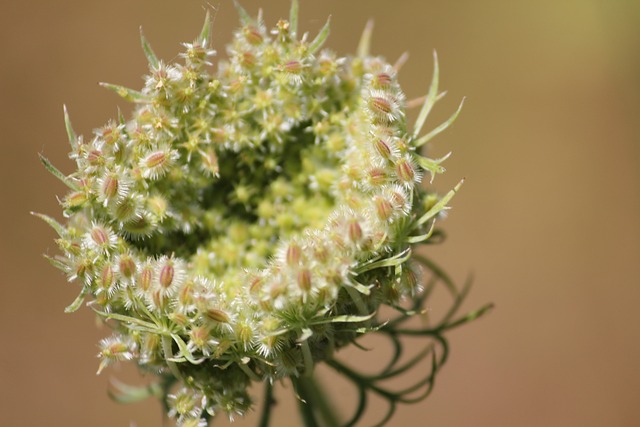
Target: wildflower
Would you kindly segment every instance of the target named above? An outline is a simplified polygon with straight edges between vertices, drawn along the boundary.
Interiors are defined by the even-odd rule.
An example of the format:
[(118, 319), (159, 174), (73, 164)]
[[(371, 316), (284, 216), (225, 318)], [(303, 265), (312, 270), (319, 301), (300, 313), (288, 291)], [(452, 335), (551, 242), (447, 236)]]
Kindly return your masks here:
[[(412, 257), (412, 247), (430, 240), (434, 225), (459, 187), (442, 197), (417, 185), (426, 169), (432, 176), (443, 171), (440, 161), (421, 156), (416, 150), (433, 135), (419, 136), (425, 117), (437, 99), (437, 73), (412, 133), (408, 133), (403, 93), (397, 81), (397, 69), (368, 52), (370, 28), (366, 29), (356, 57), (341, 58), (322, 48), (329, 31), (328, 22), (313, 40), (297, 29), (297, 1), (293, 0), (290, 20), (281, 20), (268, 32), (261, 18), (253, 19), (239, 6), (242, 25), (228, 49), (229, 59), (220, 59), (214, 72), (209, 17), (200, 35), (179, 56), (185, 64), (168, 64), (158, 59), (144, 37), (141, 42), (150, 67), (142, 91), (104, 85), (137, 105), (131, 120), (110, 121), (90, 142), (81, 144), (64, 113), (77, 171), (67, 177), (43, 159), (44, 165), (70, 188), (62, 203), (67, 222), (64, 226), (45, 216), (39, 215), (58, 231), (62, 258), (54, 263), (82, 285), (82, 293), (69, 311), (76, 309), (86, 297), (103, 318), (113, 320), (115, 335), (100, 342), (100, 370), (113, 362), (131, 360), (177, 383), (174, 392), (163, 386), (170, 414), (182, 426), (202, 426), (214, 413), (243, 414), (250, 406), (249, 387), (253, 381), (297, 380), (310, 376), (316, 364), (325, 362), (336, 367), (335, 351), (351, 343), (361, 333), (393, 330), (401, 321), (388, 323), (377, 313), (384, 304), (400, 311), (404, 319), (421, 311), (420, 274)], [(399, 307), (403, 302), (413, 307), (408, 310)]]

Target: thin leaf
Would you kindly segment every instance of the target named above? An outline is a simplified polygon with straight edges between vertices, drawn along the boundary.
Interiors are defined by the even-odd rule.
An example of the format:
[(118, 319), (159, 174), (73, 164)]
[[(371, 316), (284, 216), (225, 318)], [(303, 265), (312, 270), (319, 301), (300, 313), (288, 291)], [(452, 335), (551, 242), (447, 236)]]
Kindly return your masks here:
[(204, 23), (198, 39), (201, 45), (206, 48), (210, 42), (211, 34), (211, 21), (210, 12), (207, 10)]
[(69, 141), (73, 151), (76, 151), (78, 146), (77, 141), (77, 137), (72, 127), (72, 126), (66, 105), (63, 105), (64, 117), (65, 122), (65, 126)]
[(31, 212), (31, 214), (41, 219), (54, 229), (59, 236), (62, 237), (66, 234), (66, 229), (58, 222), (54, 219), (46, 215), (34, 212)]
[(121, 125), (126, 125), (126, 120), (119, 106), (118, 106), (117, 110), (119, 111), (117, 113), (118, 121)]
[(298, 0), (292, 0), (291, 4), (290, 13), (289, 24), (290, 22), (290, 33), (294, 39), (297, 35), (298, 27), (298, 16), (299, 12), (298, 11), (299, 7)]
[(141, 387), (130, 386), (114, 379), (111, 380), (113, 387), (117, 390), (113, 391), (108, 389), (108, 394), (110, 398), (117, 402), (126, 404), (131, 403), (135, 403), (146, 399), (150, 397), (162, 397), (162, 389), (160, 385), (156, 383)]
[(100, 82), (100, 86), (104, 87), (113, 91), (121, 97), (126, 100), (130, 102), (139, 103), (145, 103), (150, 100), (142, 93), (138, 91), (121, 86), (108, 83)]
[(438, 174), (445, 173), (445, 168), (440, 164), (450, 157), (451, 151), (444, 156), (438, 159), (432, 159), (418, 155), (415, 156), (417, 162), (422, 169), (429, 171), (431, 176), (430, 183), (432, 183), (434, 178)]
[(89, 288), (85, 286), (80, 293), (76, 299), (68, 306), (64, 309), (65, 314), (66, 313), (72, 313), (78, 310), (79, 308), (82, 304), (86, 296), (89, 292)]
[(150, 45), (144, 36), (143, 31), (141, 26), (140, 29), (140, 38), (142, 47), (145, 55), (152, 69), (158, 69), (159, 63), (158, 59), (152, 49)]
[[(427, 269), (434, 274), (435, 278), (439, 279), (443, 281), (445, 286), (455, 299), (459, 294), (457, 287), (453, 281), (447, 273), (438, 265), (430, 259), (420, 254), (415, 254), (414, 259)], [(430, 284), (436, 281), (430, 282)]]
[(391, 378), (402, 374), (410, 369), (416, 365), (432, 352), (434, 351), (434, 345), (429, 343), (425, 348), (399, 367), (391, 370), (387, 370), (383, 373), (372, 377), (373, 381), (379, 381)]
[(234, 0), (234, 5), (240, 17), (241, 21), (242, 24), (245, 25), (250, 24), (252, 20), (250, 16), (247, 12), (240, 4), (237, 0)]
[(390, 267), (396, 266), (401, 264), (408, 260), (411, 256), (411, 248), (407, 248), (407, 249), (391, 257), (376, 261), (362, 266), (356, 270), (356, 273), (359, 274), (379, 268)]
[(166, 332), (161, 329), (156, 325), (152, 323), (144, 321), (140, 319), (116, 313), (110, 313), (97, 310), (93, 310), (98, 314), (108, 319), (113, 319), (117, 320), (121, 322), (128, 323), (139, 326), (145, 328), (150, 331), (161, 334), (166, 335)]
[(372, 314), (362, 316), (356, 315), (345, 315), (337, 316), (330, 318), (325, 321), (319, 322), (314, 322), (314, 324), (331, 323), (357, 323), (364, 322), (373, 318), (376, 314), (376, 312), (370, 313)]
[(414, 244), (419, 243), (421, 243), (429, 239), (432, 235), (435, 228), (435, 221), (433, 221), (429, 230), (426, 234), (421, 235), (417, 236), (409, 236), (407, 239), (408, 243)]
[(369, 19), (366, 24), (360, 39), (357, 50), (357, 57), (362, 58), (369, 56), (370, 52), (371, 41), (374, 24), (374, 21), (371, 19)]
[(52, 265), (56, 268), (64, 272), (68, 272), (68, 266), (58, 259), (47, 255), (43, 255), (45, 259), (47, 259), (51, 265)]
[(354, 414), (350, 420), (346, 423), (344, 427), (352, 427), (357, 424), (360, 419), (364, 413), (367, 407), (368, 399), (365, 387), (359, 385), (358, 387), (359, 401), (358, 406)]
[(355, 289), (356, 290), (360, 293), (364, 295), (370, 295), (370, 290), (373, 285), (366, 286), (361, 284), (357, 282), (353, 282), (351, 283), (347, 283), (344, 285), (348, 286), (347, 290), (351, 289)]
[(459, 319), (448, 324), (443, 327), (443, 330), (453, 329), (454, 328), (479, 318), (490, 311), (494, 308), (494, 303), (489, 303), (479, 309), (475, 310), (471, 312)]
[(390, 419), (391, 419), (395, 412), (397, 408), (397, 403), (393, 400), (388, 400), (387, 402), (389, 406), (389, 408), (384, 418), (378, 423), (373, 426), (374, 427), (381, 427), (385, 426)]
[[(366, 326), (355, 329), (355, 333), (356, 332), (360, 334), (364, 334), (372, 332), (376, 332), (380, 330), (384, 327), (386, 326), (387, 322), (384, 322), (384, 323), (376, 325), (377, 326)], [(370, 350), (365, 348), (361, 346), (358, 348), (364, 349), (368, 351), (368, 350)], [(353, 344), (356, 344), (355, 340)]]
[(439, 67), (437, 53), (434, 49), (433, 55), (434, 57), (434, 68), (431, 82), (427, 96), (414, 126), (413, 138), (417, 138), (433, 106), (437, 101), (438, 96), (439, 74)]
[(437, 361), (436, 353), (433, 351), (432, 358), (431, 369), (429, 374), (422, 380), (409, 387), (402, 390), (398, 391), (398, 395), (404, 396), (413, 392), (425, 386), (427, 386), (424, 392), (417, 396), (413, 398), (407, 398), (403, 397), (398, 401), (409, 404), (412, 403), (417, 403), (425, 399), (431, 392), (433, 388), (435, 382), (435, 378), (439, 368)]
[(330, 22), (331, 18), (330, 15), (325, 24), (319, 33), (309, 46), (309, 54), (313, 54), (322, 47), (328, 36), (330, 31)]
[[(425, 95), (420, 97), (407, 101), (406, 106), (407, 109), (410, 109), (418, 107), (423, 105), (427, 98), (427, 95)], [(447, 92), (448, 91), (443, 91), (436, 96), (435, 103), (436, 103), (446, 96)]]
[(456, 111), (449, 119), (427, 134), (420, 138), (415, 142), (415, 147), (420, 147), (445, 130), (456, 120), (464, 104), (465, 98), (463, 98)]
[(400, 70), (407, 61), (409, 58), (409, 53), (405, 51), (396, 61), (393, 65), (393, 68), (395, 72), (399, 72)]
[(427, 212), (418, 220), (417, 224), (422, 225), (428, 221), (433, 218), (439, 213), (447, 208), (447, 204), (453, 197), (457, 193), (464, 182), (463, 178), (456, 186), (443, 197)]
[(192, 354), (188, 349), (186, 344), (179, 335), (175, 334), (171, 334), (172, 339), (176, 342), (180, 351), (179, 356), (183, 356), (184, 359), (178, 358), (172, 358), (168, 360), (175, 362), (181, 362), (186, 360), (193, 364), (199, 364), (205, 361), (206, 358), (195, 359)]
[(54, 166), (53, 166), (51, 162), (41, 154), (38, 154), (41, 162), (44, 166), (50, 173), (56, 177), (71, 189), (75, 191), (79, 191), (79, 187), (74, 183), (65, 175)]

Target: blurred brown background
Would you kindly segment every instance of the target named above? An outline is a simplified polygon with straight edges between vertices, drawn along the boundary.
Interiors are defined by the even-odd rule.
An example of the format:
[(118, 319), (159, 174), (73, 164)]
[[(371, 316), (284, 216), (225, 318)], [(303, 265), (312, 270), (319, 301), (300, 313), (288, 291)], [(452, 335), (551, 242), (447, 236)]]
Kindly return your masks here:
[[(463, 1), (301, 0), (301, 27), (315, 33), (331, 13), (332, 31), (328, 45), (341, 54), (353, 52), (366, 19), (375, 18), (374, 51), (393, 61), (406, 49), (412, 56), (401, 72), (401, 81), (409, 99), (425, 94), (431, 74), (433, 48), (440, 53), (442, 87), (450, 91), (428, 124), (451, 114), (460, 98), (467, 95), (467, 104), (454, 127), (434, 142), (433, 155), (455, 152), (447, 163), (448, 173), (434, 183), (443, 192), (464, 176), (468, 179), (444, 225), (450, 237), (446, 244), (430, 251), (460, 282), (472, 271), (476, 284), (464, 308), (471, 309), (491, 300), (497, 307), (488, 317), (451, 333), (452, 354), (430, 398), (418, 405), (402, 407), (390, 426), (640, 426), (637, 400), (640, 396), (640, 329), (637, 316), (640, 294), (640, 1), (625, 0)], [(61, 106), (68, 105), (76, 131), (86, 136), (116, 114), (116, 106), (129, 107), (95, 83), (102, 80), (139, 89), (147, 66), (137, 38), (140, 25), (159, 56), (169, 61), (177, 55), (180, 41), (191, 41), (199, 31), (207, 6), (215, 9), (214, 33), (217, 50), (222, 53), (238, 18), (230, 0), (195, 1), (113, 0), (107, 2), (34, 0), (20, 2), (4, 1), (0, 7), (0, 204), (0, 315), (3, 330), (0, 354), (0, 426), (159, 426), (160, 418), (156, 402), (120, 407), (105, 395), (110, 377), (127, 377), (127, 368), (111, 369), (97, 378), (97, 341), (106, 333), (97, 329), (89, 309), (65, 316), (63, 309), (79, 292), (40, 256), (55, 251), (54, 232), (27, 212), (34, 210), (60, 217), (55, 195), (64, 195), (64, 188), (40, 166), (36, 153), (42, 152), (64, 171), (71, 172)], [(262, 2), (269, 24), (288, 14), (288, 0)], [(286, 398), (277, 414), (281, 427), (298, 425)], [(245, 7), (254, 14), (261, 2), (244, 0)], [(255, 425), (256, 416), (235, 425)]]

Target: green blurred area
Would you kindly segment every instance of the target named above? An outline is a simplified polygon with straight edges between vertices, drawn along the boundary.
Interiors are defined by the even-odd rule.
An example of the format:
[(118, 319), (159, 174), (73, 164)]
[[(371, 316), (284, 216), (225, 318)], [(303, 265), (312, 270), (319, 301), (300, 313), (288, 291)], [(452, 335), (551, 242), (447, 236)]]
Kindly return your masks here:
[[(402, 407), (390, 426), (631, 426), (637, 423), (636, 401), (639, 391), (640, 328), (634, 316), (640, 292), (640, 2), (628, 0), (462, 1), (301, 0), (300, 26), (314, 34), (332, 14), (332, 31), (327, 45), (342, 55), (353, 52), (367, 19), (375, 19), (373, 51), (393, 61), (405, 50), (411, 54), (399, 77), (409, 99), (426, 94), (432, 71), (432, 50), (439, 51), (442, 87), (450, 91), (426, 124), (433, 127), (451, 114), (462, 97), (467, 97), (463, 112), (454, 126), (434, 141), (429, 152), (438, 157), (452, 150), (445, 175), (433, 182), (438, 191), (445, 192), (463, 177), (468, 178), (443, 226), (450, 237), (445, 244), (428, 249), (460, 282), (472, 271), (476, 284), (465, 306), (468, 310), (490, 300), (497, 304), (491, 315), (452, 334), (452, 355), (429, 399), (419, 405)], [(238, 19), (231, 1), (126, 1), (94, 2), (33, 0), (0, 4), (0, 145), (0, 201), (0, 314), (5, 331), (0, 360), (0, 425), (160, 425), (159, 407), (153, 402), (130, 406), (113, 404), (105, 394), (110, 378), (133, 378), (129, 368), (115, 368), (95, 378), (97, 341), (108, 332), (97, 328), (88, 307), (71, 316), (62, 312), (79, 291), (40, 257), (41, 252), (55, 253), (54, 233), (28, 213), (32, 210), (60, 216), (55, 194), (62, 196), (65, 189), (41, 167), (36, 153), (42, 152), (64, 171), (70, 172), (61, 104), (68, 105), (76, 131), (87, 137), (121, 109), (131, 108), (96, 84), (99, 80), (139, 88), (147, 68), (138, 40), (140, 25), (160, 58), (175, 60), (181, 43), (195, 38), (208, 8), (213, 11), (215, 45), (221, 56)], [(288, 15), (288, 1), (244, 1), (243, 5), (254, 14), (262, 4), (268, 24)], [(290, 401), (282, 397), (278, 426), (296, 426)], [(353, 396), (336, 385), (332, 395), (340, 402)], [(235, 425), (255, 425), (256, 416)]]

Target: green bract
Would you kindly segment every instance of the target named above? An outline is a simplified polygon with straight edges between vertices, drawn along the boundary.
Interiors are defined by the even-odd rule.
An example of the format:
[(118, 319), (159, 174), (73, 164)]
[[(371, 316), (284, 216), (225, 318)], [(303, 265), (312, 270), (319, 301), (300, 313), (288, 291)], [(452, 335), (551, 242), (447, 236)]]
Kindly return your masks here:
[[(71, 188), (62, 202), (67, 223), (62, 225), (40, 214), (59, 233), (58, 243), (63, 253), (51, 261), (84, 288), (69, 312), (78, 308), (84, 300), (116, 329), (113, 336), (101, 341), (101, 368), (117, 360), (131, 360), (164, 378), (158, 387), (145, 389), (163, 398), (171, 415), (184, 425), (202, 425), (214, 412), (243, 413), (252, 405), (247, 389), (252, 381), (306, 378), (316, 363), (326, 361), (340, 371), (333, 353), (367, 331), (392, 330), (398, 322), (385, 325), (376, 315), (381, 304), (397, 308), (403, 319), (420, 311), (421, 269), (412, 254), (412, 246), (430, 241), (435, 220), (456, 190), (441, 198), (419, 186), (421, 179), (442, 172), (441, 161), (422, 157), (416, 149), (449, 125), (457, 116), (421, 137), (421, 128), (433, 104), (439, 99), (437, 62), (430, 89), (415, 127), (408, 129), (405, 117), (405, 97), (397, 81), (397, 69), (381, 58), (368, 55), (370, 26), (365, 32), (356, 57), (341, 57), (321, 48), (328, 34), (328, 24), (313, 41), (298, 32), (295, 1), (291, 18), (268, 31), (260, 18), (252, 19), (240, 8), (242, 24), (228, 49), (228, 59), (218, 61), (214, 70), (208, 17), (199, 38), (184, 45), (183, 62), (168, 64), (157, 58), (144, 38), (142, 44), (150, 66), (141, 91), (104, 84), (137, 105), (132, 118), (110, 121), (87, 142), (75, 135), (64, 111), (77, 170), (67, 177), (43, 158), (46, 167)], [(399, 309), (402, 299), (409, 299), (413, 311)]]

